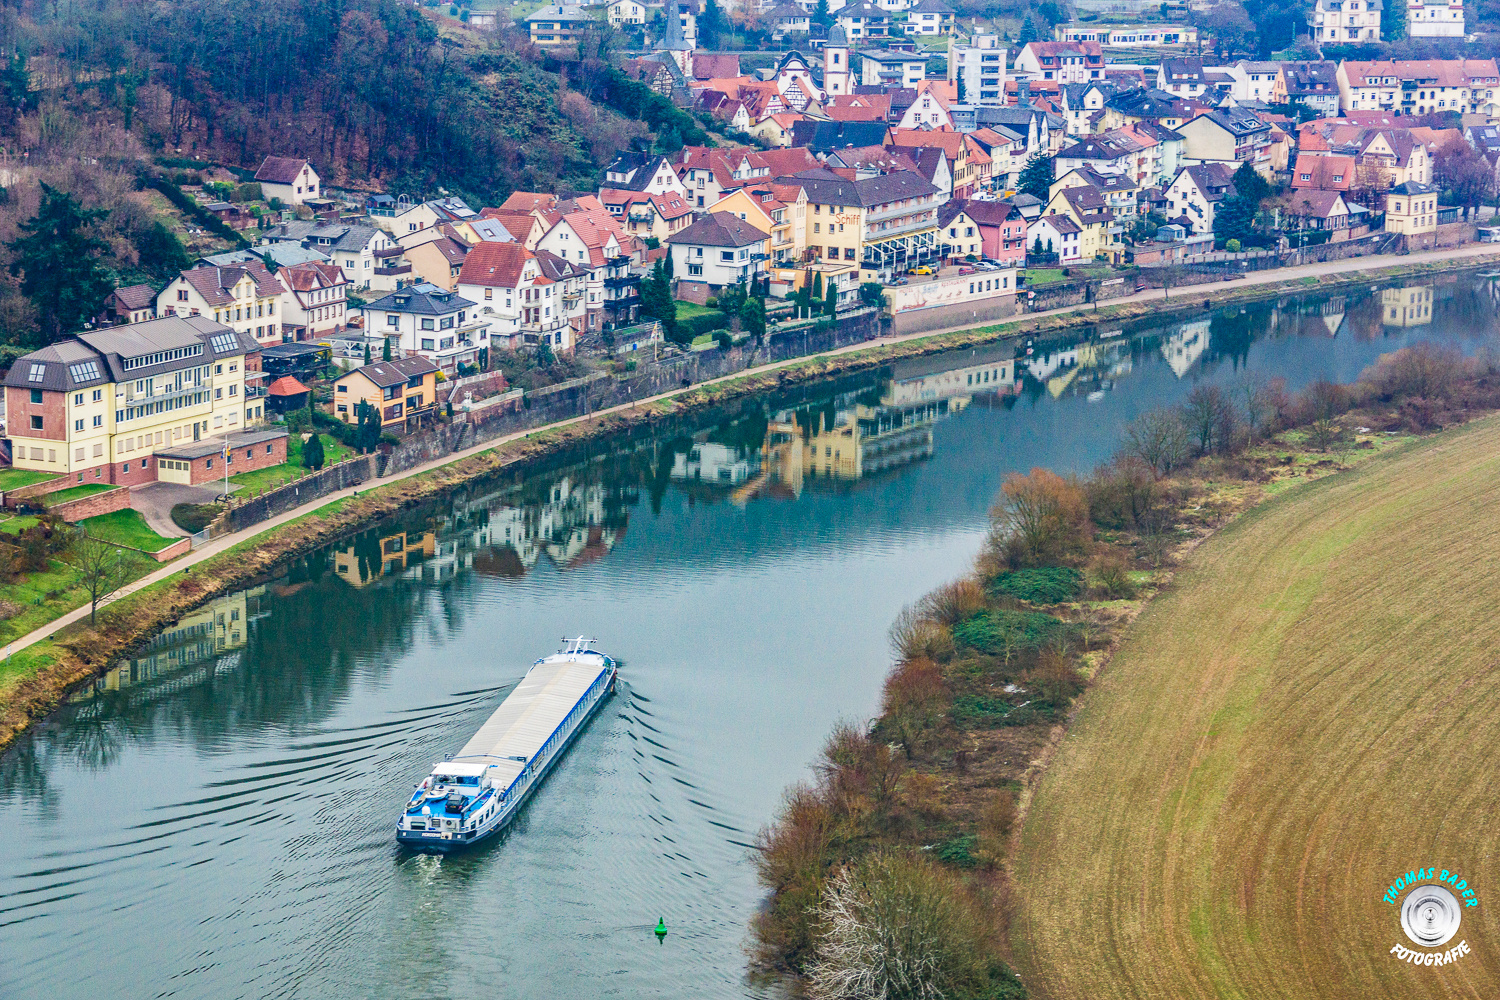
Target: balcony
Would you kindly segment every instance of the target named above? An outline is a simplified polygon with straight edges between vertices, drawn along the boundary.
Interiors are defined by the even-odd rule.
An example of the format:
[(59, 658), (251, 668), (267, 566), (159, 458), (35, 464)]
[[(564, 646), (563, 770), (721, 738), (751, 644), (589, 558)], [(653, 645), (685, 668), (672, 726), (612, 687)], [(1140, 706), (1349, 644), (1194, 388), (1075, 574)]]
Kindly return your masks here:
[(606, 289), (619, 288), (633, 284), (639, 284), (641, 277), (627, 273), (623, 275), (613, 276), (608, 276), (604, 279), (603, 284)]
[(376, 276), (398, 276), (410, 274), (412, 270), (410, 263), (401, 265), (376, 267), (372, 269)]

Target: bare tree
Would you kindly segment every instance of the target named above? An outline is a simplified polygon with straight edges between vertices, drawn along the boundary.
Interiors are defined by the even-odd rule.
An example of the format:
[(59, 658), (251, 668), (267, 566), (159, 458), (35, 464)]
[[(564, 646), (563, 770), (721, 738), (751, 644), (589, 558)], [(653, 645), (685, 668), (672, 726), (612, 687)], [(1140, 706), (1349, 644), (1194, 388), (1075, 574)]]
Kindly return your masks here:
[(1148, 465), (1158, 477), (1165, 476), (1186, 462), (1189, 452), (1188, 438), (1182, 419), (1175, 411), (1159, 409), (1146, 413), (1130, 423), (1126, 430), (1126, 445), (1128, 452)]
[(1234, 394), (1238, 399), (1243, 411), (1244, 424), (1250, 438), (1257, 439), (1272, 413), (1272, 403), (1266, 382), (1262, 376), (1247, 371), (1243, 373), (1234, 385)]
[(828, 883), (818, 907), (820, 937), (810, 972), (808, 994), (816, 1000), (844, 1000), (848, 998), (908, 998), (912, 1000), (941, 1000), (946, 997), (990, 995), (995, 985), (991, 979), (989, 949), (982, 938), (985, 921), (957, 879), (923, 859), (891, 854), (872, 856), (838, 872)]
[(121, 549), (101, 539), (88, 535), (86, 529), (79, 529), (68, 551), (68, 561), (78, 573), (80, 582), (90, 597), (90, 625), (95, 624), (98, 606), (126, 581), (127, 570)]
[(1183, 409), (1183, 422), (1199, 453), (1205, 455), (1228, 450), (1232, 445), (1235, 433), (1235, 412), (1226, 395), (1219, 387), (1212, 385), (1200, 385), (1194, 389)]

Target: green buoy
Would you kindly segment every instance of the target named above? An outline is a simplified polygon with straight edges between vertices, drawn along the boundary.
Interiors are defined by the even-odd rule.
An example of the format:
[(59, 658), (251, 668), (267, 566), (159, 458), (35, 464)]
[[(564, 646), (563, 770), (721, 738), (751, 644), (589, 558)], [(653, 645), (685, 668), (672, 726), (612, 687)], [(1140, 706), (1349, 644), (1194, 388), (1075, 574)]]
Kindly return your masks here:
[(654, 931), (659, 943), (663, 943), (668, 931), (663, 918), (659, 918), (658, 924), (656, 926)]

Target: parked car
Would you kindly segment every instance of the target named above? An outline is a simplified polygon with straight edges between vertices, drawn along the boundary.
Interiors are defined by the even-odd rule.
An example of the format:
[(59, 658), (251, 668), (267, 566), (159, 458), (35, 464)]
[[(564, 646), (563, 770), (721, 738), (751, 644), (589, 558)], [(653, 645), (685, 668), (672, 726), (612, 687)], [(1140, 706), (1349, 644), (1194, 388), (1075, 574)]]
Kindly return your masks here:
[(929, 276), (935, 273), (933, 268), (927, 265), (924, 265), (911, 269), (908, 273), (912, 275), (916, 275)]

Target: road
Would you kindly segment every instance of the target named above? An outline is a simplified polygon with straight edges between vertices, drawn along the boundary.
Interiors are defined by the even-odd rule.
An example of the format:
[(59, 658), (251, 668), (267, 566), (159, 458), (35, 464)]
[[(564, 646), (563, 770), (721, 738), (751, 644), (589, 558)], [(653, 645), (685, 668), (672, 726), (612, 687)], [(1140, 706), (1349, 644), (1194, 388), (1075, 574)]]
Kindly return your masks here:
[[(1220, 288), (1227, 292), (1251, 286), (1374, 269), (1390, 265), (1500, 257), (1500, 245), (1473, 244), (1459, 249), (1414, 253), (1403, 256), (1366, 257), (1256, 272), (1234, 282), (1179, 286), (1175, 291), (1179, 299)], [(775, 362), (629, 403), (499, 437), (379, 480), (377, 485), (419, 475), (462, 459), (547, 430), (569, 426), (691, 392), (702, 387), (790, 367), (807, 359), (801, 357)], [(348, 488), (245, 529), (215, 539), (170, 564), (122, 588), (111, 599), (119, 599), (206, 560), (239, 543), (276, 528), (326, 504), (352, 496), (358, 490)], [(940, 330), (888, 336), (824, 352), (816, 357), (829, 357), (996, 324), (995, 320)], [(85, 605), (18, 639), (0, 651), (1, 660), (88, 616), (89, 608)], [(1107, 301), (1107, 305), (1171, 301), (1167, 291), (1154, 289)], [(1022, 314), (1016, 320), (1091, 311), (1089, 304)]]

